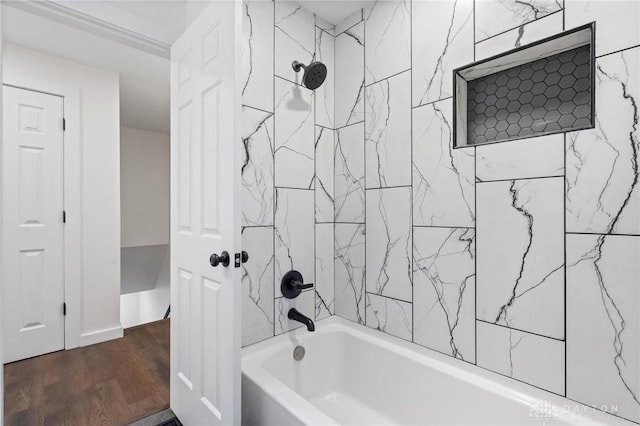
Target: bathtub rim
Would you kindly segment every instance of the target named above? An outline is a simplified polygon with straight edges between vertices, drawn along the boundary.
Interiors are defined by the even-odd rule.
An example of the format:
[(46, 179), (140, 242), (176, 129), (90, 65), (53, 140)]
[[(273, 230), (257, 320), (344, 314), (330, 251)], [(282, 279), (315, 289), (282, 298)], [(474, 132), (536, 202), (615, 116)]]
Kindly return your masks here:
[[(638, 424), (619, 416), (592, 408), (585, 404), (487, 369), (477, 365), (448, 355), (407, 340), (390, 335), (334, 315), (316, 322), (316, 331), (312, 333), (301, 327), (247, 346), (242, 349), (242, 375), (264, 391), (276, 402), (288, 408), (292, 415), (302, 422), (308, 424), (339, 425), (338, 423), (291, 388), (263, 368), (263, 362), (279, 351), (289, 349), (293, 343), (303, 345), (306, 341), (319, 335), (340, 332), (390, 351), (430, 368), (437, 370), (497, 395), (533, 408), (541, 401), (549, 402), (558, 408), (558, 419), (572, 425), (615, 426), (637, 426)], [(578, 414), (565, 408), (567, 406), (588, 412)]]

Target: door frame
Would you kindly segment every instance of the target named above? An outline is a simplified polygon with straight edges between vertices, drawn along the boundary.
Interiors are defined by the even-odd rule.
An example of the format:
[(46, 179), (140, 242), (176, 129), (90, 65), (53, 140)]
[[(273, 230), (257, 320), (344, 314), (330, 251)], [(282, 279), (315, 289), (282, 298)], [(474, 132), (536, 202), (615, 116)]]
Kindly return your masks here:
[(82, 243), (83, 230), (82, 223), (82, 191), (81, 106), (81, 88), (18, 73), (4, 72), (2, 85), (52, 95), (63, 97), (63, 116), (66, 122), (66, 126), (63, 136), (63, 203), (67, 218), (66, 222), (63, 227), (63, 264), (64, 298), (63, 302), (67, 304), (66, 314), (64, 318), (64, 348), (67, 350), (85, 345), (82, 334), (82, 260), (83, 256)]

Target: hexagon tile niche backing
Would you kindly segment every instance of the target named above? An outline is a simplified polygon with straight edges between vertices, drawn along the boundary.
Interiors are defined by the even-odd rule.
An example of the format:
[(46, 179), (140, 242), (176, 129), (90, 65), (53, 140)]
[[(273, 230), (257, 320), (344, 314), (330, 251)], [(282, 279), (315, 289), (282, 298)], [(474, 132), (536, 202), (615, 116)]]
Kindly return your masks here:
[(479, 78), (468, 82), (467, 91), (467, 144), (475, 144), (500, 141), (587, 127), (591, 122), (591, 79), (590, 46), (586, 45), (581, 47)]

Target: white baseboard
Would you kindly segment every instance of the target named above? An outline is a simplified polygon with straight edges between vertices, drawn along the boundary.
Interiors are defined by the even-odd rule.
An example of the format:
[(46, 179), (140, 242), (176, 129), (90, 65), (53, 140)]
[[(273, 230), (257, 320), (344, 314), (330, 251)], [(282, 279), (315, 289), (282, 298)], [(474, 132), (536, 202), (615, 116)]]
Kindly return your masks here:
[(123, 337), (123, 328), (120, 324), (119, 326), (101, 330), (85, 333), (81, 335), (81, 346), (86, 346), (95, 344), (119, 338)]

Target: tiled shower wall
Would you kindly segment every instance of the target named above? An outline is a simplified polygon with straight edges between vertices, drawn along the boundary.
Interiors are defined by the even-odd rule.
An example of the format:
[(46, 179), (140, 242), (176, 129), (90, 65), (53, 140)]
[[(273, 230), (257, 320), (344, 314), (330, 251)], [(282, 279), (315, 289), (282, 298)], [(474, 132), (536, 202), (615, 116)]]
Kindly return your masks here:
[[(379, 1), (335, 27), (335, 314), (521, 381), (640, 422), (640, 110), (640, 3), (636, 1), (489, 0), (425, 1)], [(596, 129), (452, 150), (452, 69), (596, 20)]]
[[(640, 422), (640, 184), (639, 180), (640, 6), (636, 1), (513, 0), (379, 1), (334, 27), (292, 2), (255, 0), (244, 3), (244, 85), (243, 244), (252, 259), (243, 267), (243, 345), (254, 343), (299, 325), (285, 319), (290, 305), (317, 319), (335, 314), (581, 402), (614, 411), (620, 416)], [(591, 21), (596, 21), (596, 129), (452, 150), (452, 69)], [(290, 61), (309, 62), (314, 56), (328, 65), (329, 79), (315, 94), (301, 86)], [(280, 277), (290, 269), (297, 269), (317, 287), (293, 301), (282, 299), (279, 288)]]
[[(244, 161), (242, 165), (242, 245), (251, 258), (243, 265), (242, 288), (243, 347), (302, 325), (287, 319), (287, 311), (293, 306), (310, 318), (318, 320), (334, 313), (333, 259), (334, 255), (333, 191), (334, 109), (334, 27), (293, 2), (256, 0), (243, 3), (243, 120), (242, 138)], [(330, 71), (326, 81), (315, 93), (300, 85), (301, 76), (293, 71), (291, 64), (294, 60), (310, 63), (314, 58), (325, 63)], [(292, 268), (301, 272), (306, 282), (315, 282), (315, 289), (306, 291), (294, 300), (283, 299), (280, 289), (280, 279)]]

